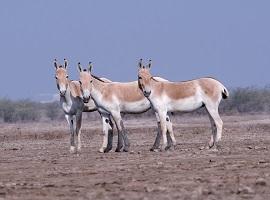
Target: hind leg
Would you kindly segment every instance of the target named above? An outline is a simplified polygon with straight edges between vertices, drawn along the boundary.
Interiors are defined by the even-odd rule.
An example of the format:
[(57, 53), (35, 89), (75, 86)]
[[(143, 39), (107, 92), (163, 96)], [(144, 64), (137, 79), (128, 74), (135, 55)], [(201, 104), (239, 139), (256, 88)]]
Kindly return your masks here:
[[(120, 152), (123, 146), (124, 146), (123, 150), (123, 151), (128, 152), (130, 144), (129, 145), (129, 141), (128, 139), (126, 130), (125, 130), (123, 122), (121, 117), (120, 112), (114, 112), (116, 113), (112, 113), (113, 118), (115, 122), (118, 132), (118, 142), (116, 150), (116, 152)], [(124, 141), (124, 145), (123, 144)]]
[(161, 127), (160, 122), (157, 122), (157, 127), (158, 125), (157, 129), (157, 133), (154, 144), (153, 145), (150, 150), (150, 151), (154, 151), (159, 148), (161, 137)]
[(214, 146), (221, 140), (222, 134), (223, 123), (220, 117), (218, 112), (218, 108), (216, 107), (208, 107), (206, 106), (209, 116), (211, 124), (212, 130), (212, 135), (209, 144), (209, 148), (212, 148)]
[(170, 148), (173, 147), (173, 149), (176, 145), (176, 141), (173, 131), (172, 123), (169, 117), (168, 118), (168, 114), (166, 118), (167, 124), (167, 134), (168, 146), (166, 147)]
[(154, 151), (159, 148), (161, 137), (161, 129), (160, 120), (158, 115), (156, 111), (155, 113), (157, 121), (157, 133), (154, 144), (153, 145), (150, 150), (150, 151)]

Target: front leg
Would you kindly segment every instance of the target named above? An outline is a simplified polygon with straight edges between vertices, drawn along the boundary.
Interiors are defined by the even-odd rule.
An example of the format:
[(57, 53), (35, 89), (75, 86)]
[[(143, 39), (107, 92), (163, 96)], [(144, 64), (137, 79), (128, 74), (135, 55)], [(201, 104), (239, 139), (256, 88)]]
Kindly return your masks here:
[(75, 148), (74, 133), (74, 127), (73, 116), (71, 115), (67, 115), (66, 113), (65, 117), (67, 121), (70, 128), (70, 153), (75, 153)]
[(166, 113), (168, 112), (164, 111), (159, 111), (158, 114), (160, 119), (161, 131), (163, 140), (163, 144), (161, 150), (167, 150), (168, 148), (167, 133), (166, 118)]
[[(157, 133), (154, 144), (153, 145), (151, 149), (149, 150), (151, 151), (155, 151), (160, 148), (159, 147), (162, 133), (161, 135), (161, 129), (160, 120), (159, 116), (157, 112), (155, 112), (156, 117), (157, 121)], [(167, 115), (166, 119), (167, 133), (166, 133), (168, 144), (169, 149), (172, 145), (173, 147), (173, 142), (171, 137), (170, 135), (170, 131), (168, 130), (172, 129), (172, 126), (169, 116)]]
[(76, 116), (76, 128), (77, 144), (77, 151), (80, 152), (81, 150), (81, 133), (82, 117), (82, 112), (79, 112)]
[(110, 127), (109, 122), (109, 118), (107, 116), (101, 115), (102, 119), (103, 131), (103, 142), (101, 148), (100, 147), (99, 152), (103, 153), (105, 150), (108, 144), (108, 137), (109, 125)]
[(150, 151), (154, 151), (158, 149), (160, 144), (161, 136), (161, 128), (160, 121), (158, 121), (157, 124), (157, 133), (154, 144), (153, 145), (151, 149), (150, 150)]

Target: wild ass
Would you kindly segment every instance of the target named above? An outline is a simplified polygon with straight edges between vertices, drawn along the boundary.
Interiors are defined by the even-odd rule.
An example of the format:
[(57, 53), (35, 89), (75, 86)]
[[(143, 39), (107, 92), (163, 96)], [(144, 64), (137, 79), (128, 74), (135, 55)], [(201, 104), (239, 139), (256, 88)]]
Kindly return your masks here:
[[(68, 79), (68, 75), (67, 70), (68, 63), (66, 59), (64, 59), (64, 65), (58, 65), (56, 59), (54, 60), (55, 72), (55, 76), (57, 87), (59, 91), (60, 95), (60, 103), (63, 110), (65, 114), (66, 119), (70, 128), (70, 152), (73, 153), (76, 151), (74, 138), (76, 132), (77, 140), (77, 151), (81, 151), (81, 140), (80, 136), (81, 134), (82, 112), (92, 112), (97, 110), (96, 106), (92, 100), (85, 104), (84, 104), (80, 88), (80, 85), (78, 81), (72, 81)], [(103, 116), (102, 120), (103, 126), (103, 132), (109, 132), (109, 135), (112, 135), (113, 124), (109, 118), (104, 118)], [(99, 151), (103, 153), (106, 148), (106, 151), (110, 151), (112, 147), (112, 141), (108, 142), (108, 138), (103, 137), (103, 142), (102, 146)], [(109, 82), (108, 78), (102, 80)], [(75, 131), (74, 128), (74, 120), (76, 121), (75, 126)], [(108, 135), (108, 133), (105, 134)]]
[[(142, 60), (139, 61), (138, 80), (139, 88), (141, 89), (145, 97), (147, 97), (151, 103), (154, 110), (158, 113), (160, 120), (161, 124), (161, 128), (163, 139), (163, 145), (162, 149), (167, 149), (167, 140), (166, 136), (167, 128), (165, 124), (167, 112), (178, 111), (182, 111), (187, 112), (195, 110), (202, 107), (205, 107), (209, 115), (210, 120), (211, 124), (212, 132), (211, 138), (209, 142), (209, 148), (211, 148), (217, 144), (217, 142), (221, 140), (223, 123), (219, 115), (218, 109), (221, 99), (226, 99), (229, 95), (229, 93), (225, 86), (218, 81), (212, 78), (202, 78), (188, 81), (178, 82), (161, 82), (157, 80), (151, 75), (150, 71), (151, 63), (151, 59), (147, 66), (142, 65)], [(173, 144), (177, 143), (174, 136), (172, 136)]]
[[(143, 94), (138, 87), (138, 82), (136, 81), (124, 83), (114, 82), (107, 83), (95, 76), (91, 74), (92, 65), (89, 62), (89, 69), (82, 69), (78, 62), (79, 77), (81, 89), (83, 96), (84, 100), (86, 101), (91, 97), (94, 101), (98, 109), (102, 116), (109, 118), (111, 115), (114, 120), (118, 131), (118, 141), (117, 145), (116, 152), (120, 152), (123, 147), (123, 151), (127, 152), (129, 149), (129, 142), (125, 128), (122, 120), (121, 113), (133, 113), (133, 114), (145, 112), (151, 108), (150, 102), (145, 98)], [(157, 138), (153, 146), (150, 150), (154, 150), (158, 148), (160, 142), (159, 137), (155, 137)], [(172, 130), (172, 125), (169, 116), (167, 116), (167, 120), (169, 120), (165, 124), (168, 130)], [(158, 128), (158, 135), (160, 135), (160, 128)], [(160, 80), (167, 81), (160, 78), (156, 78)]]

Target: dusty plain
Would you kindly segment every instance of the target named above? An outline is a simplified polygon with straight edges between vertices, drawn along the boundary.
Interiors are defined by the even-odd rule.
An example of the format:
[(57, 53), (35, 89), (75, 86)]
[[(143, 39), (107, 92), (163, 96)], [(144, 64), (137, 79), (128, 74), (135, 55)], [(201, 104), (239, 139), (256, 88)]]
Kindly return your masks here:
[[(69, 139), (68, 128), (64, 119), (60, 122), (7, 124), (0, 124), (0, 200), (5, 199), (104, 199), (112, 200), (127, 199), (157, 200), (172, 199), (265, 199), (270, 199), (270, 115), (252, 115), (222, 116), (224, 123), (223, 136), (218, 151), (204, 149), (210, 137), (210, 124), (207, 116), (197, 116), (177, 115), (172, 117), (177, 144), (175, 151), (157, 152), (150, 152), (149, 150), (154, 141), (156, 126), (154, 118), (145, 118), (129, 119), (125, 121), (131, 145), (129, 153), (120, 153), (112, 152), (104, 154), (98, 152), (102, 140), (101, 129), (101, 124), (99, 120), (93, 121), (84, 119), (82, 134), (82, 140), (83, 146), (80, 154), (69, 154)], [(114, 148), (115, 150), (117, 137), (116, 130), (114, 130)]]

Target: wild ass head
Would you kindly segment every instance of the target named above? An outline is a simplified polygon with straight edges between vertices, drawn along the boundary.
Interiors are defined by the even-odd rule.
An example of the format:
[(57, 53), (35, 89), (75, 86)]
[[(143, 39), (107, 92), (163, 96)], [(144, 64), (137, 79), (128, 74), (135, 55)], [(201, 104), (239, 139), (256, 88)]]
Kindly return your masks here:
[(59, 65), (58, 66), (57, 61), (55, 58), (54, 62), (55, 70), (56, 70), (55, 72), (55, 76), (57, 87), (59, 91), (61, 96), (64, 96), (67, 90), (68, 82), (68, 78), (67, 67), (68, 63), (66, 59), (64, 59), (64, 65)]
[(151, 60), (149, 60), (149, 64), (147, 66), (143, 65), (142, 60), (141, 58), (138, 65), (139, 68), (138, 73), (138, 81), (139, 87), (142, 91), (145, 97), (149, 97), (151, 93), (151, 82), (153, 78), (151, 74), (150, 75)]
[(79, 76), (79, 80), (81, 91), (83, 95), (83, 101), (86, 103), (88, 103), (90, 98), (90, 94), (92, 87), (92, 83), (93, 79), (91, 75), (92, 65), (90, 61), (89, 63), (89, 67), (86, 69), (82, 69), (79, 61), (78, 66)]

